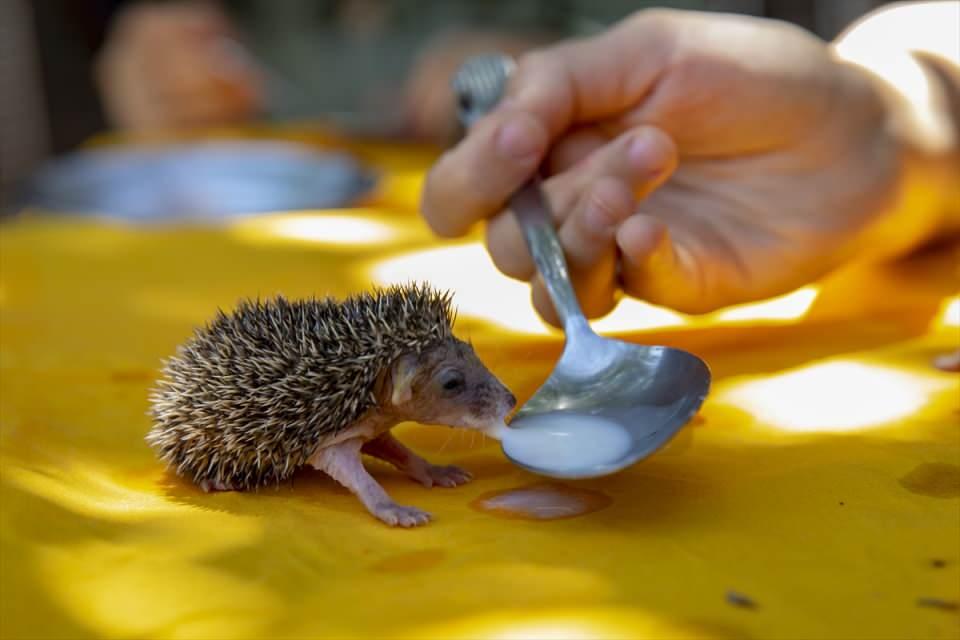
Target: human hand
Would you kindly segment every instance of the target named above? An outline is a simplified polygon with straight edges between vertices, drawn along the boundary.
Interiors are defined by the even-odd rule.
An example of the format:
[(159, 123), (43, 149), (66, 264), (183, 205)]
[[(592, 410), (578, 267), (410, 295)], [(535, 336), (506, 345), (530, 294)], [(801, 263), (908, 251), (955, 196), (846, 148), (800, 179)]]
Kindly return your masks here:
[(253, 118), (263, 107), (262, 78), (240, 45), (226, 16), (210, 3), (185, 1), (165, 4), (144, 3), (135, 5), (119, 16), (97, 63), (97, 79), (108, 115), (115, 126), (133, 132), (173, 131), (197, 127), (225, 125)]
[(545, 185), (577, 293), (586, 313), (593, 318), (612, 310), (618, 284), (627, 294), (686, 312), (697, 313), (780, 294), (818, 278), (868, 246), (883, 252), (885, 215), (896, 199), (902, 174), (903, 146), (890, 127), (889, 103), (862, 70), (835, 60), (825, 43), (790, 25), (756, 18), (659, 10), (640, 12), (601, 35), (536, 51), (521, 58), (504, 103), (480, 122), (431, 169), (423, 194), (423, 215), (437, 234), (448, 237), (465, 234), (477, 221), (487, 220), (487, 247), (497, 267), (509, 276), (533, 282), (533, 303), (548, 322), (557, 319), (515, 221), (503, 208), (510, 195), (542, 165), (548, 177)]

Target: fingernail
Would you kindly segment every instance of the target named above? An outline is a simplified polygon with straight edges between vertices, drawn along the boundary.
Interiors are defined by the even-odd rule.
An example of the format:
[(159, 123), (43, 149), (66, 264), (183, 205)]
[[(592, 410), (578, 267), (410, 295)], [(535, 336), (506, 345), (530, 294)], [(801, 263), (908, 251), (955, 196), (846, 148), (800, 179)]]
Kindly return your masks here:
[(663, 171), (664, 160), (663, 155), (663, 150), (652, 133), (643, 130), (629, 144), (627, 155), (629, 161), (634, 168), (651, 175), (655, 175)]
[(525, 159), (540, 153), (542, 145), (541, 137), (537, 133), (532, 124), (518, 119), (514, 119), (501, 126), (497, 138), (497, 150), (504, 157), (511, 159)]

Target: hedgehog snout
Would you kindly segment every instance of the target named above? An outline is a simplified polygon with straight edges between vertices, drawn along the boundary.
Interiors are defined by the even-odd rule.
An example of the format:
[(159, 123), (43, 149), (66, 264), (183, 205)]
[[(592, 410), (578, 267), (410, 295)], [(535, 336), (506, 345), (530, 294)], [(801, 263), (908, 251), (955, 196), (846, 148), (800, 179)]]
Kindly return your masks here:
[(517, 400), (513, 393), (504, 385), (497, 380), (493, 380), (490, 384), (484, 385), (481, 395), (488, 403), (493, 405), (497, 419), (503, 419), (517, 406)]
[(517, 406), (517, 400), (514, 394), (504, 385), (500, 384), (501, 392), (501, 398), (504, 410), (504, 415), (508, 414)]

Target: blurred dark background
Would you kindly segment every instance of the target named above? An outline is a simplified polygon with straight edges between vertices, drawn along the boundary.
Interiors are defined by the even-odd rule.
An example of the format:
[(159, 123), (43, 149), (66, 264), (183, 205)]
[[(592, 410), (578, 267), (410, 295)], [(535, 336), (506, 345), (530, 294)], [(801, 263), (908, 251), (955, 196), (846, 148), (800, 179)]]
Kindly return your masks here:
[[(829, 41), (859, 16), (885, 3), (878, 0), (716, 0), (664, 2), (625, 0), (238, 0), (210, 4), (226, 15), (264, 79), (265, 118), (279, 120), (325, 115), (347, 129), (377, 131), (377, 125), (392, 122), (415, 137), (424, 129), (399, 117), (397, 96), (418, 95), (411, 110), (424, 112), (422, 119), (429, 123), (432, 95), (442, 91), (439, 78), (449, 70), (440, 63), (424, 63), (425, 50), (438, 59), (454, 56), (467, 40), (456, 34), (483, 34), (491, 44), (501, 38), (519, 51), (534, 45), (599, 29), (643, 7), (658, 6), (739, 13), (788, 20)], [(72, 150), (95, 134), (120, 127), (124, 123), (105, 106), (105, 89), (94, 80), (97, 60), (115, 33), (118, 16), (144, 2), (96, 0), (1, 0), (0, 5), (0, 170), (5, 188), (49, 158)], [(438, 82), (411, 79), (412, 74), (429, 78), (431, 68)]]

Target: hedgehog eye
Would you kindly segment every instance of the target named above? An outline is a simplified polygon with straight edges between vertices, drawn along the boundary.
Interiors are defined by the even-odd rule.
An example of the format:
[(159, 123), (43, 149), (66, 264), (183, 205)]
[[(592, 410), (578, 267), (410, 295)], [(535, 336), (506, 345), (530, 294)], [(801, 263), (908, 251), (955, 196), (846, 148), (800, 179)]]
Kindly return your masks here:
[(451, 392), (461, 390), (465, 385), (465, 380), (463, 375), (459, 372), (455, 371), (451, 371), (443, 375), (440, 382), (443, 389)]

